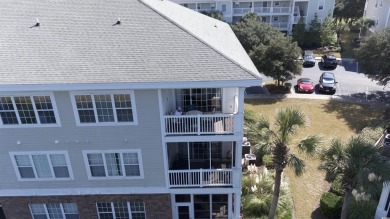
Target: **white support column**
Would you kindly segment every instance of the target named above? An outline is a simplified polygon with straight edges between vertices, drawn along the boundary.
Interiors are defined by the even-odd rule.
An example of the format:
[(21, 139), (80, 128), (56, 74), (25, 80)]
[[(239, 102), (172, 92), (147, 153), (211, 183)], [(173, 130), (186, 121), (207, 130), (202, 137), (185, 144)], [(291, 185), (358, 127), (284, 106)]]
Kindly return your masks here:
[(241, 218), (240, 217), (241, 203), (241, 194), (240, 192), (236, 192), (235, 194), (234, 192), (234, 217), (232, 218), (237, 219)]

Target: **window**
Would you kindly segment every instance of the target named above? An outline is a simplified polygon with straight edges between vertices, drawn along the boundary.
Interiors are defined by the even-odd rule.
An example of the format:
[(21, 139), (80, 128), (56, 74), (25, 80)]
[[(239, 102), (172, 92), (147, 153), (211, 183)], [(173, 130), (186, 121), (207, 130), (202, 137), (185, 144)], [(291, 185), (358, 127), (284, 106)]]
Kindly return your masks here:
[(228, 12), (227, 11), (227, 4), (221, 4), (221, 11), (224, 13)]
[(279, 19), (279, 17), (273, 17), (273, 21), (278, 21)]
[(318, 4), (318, 10), (324, 10), (324, 1), (319, 1)]
[(31, 180), (42, 180), (65, 179), (73, 179), (68, 156), (67, 152), (10, 152), (11, 159), (14, 165), (17, 175), (18, 179), (22, 181)]
[(31, 214), (32, 214), (33, 219), (79, 219), (79, 216), (77, 206), (75, 203), (58, 203), (54, 204), (31, 204), (29, 205)]
[(107, 178), (133, 178), (138, 179), (143, 178), (143, 171), (141, 154), (141, 150), (124, 150), (122, 151), (83, 151), (84, 157), (86, 164), (88, 174), (90, 179)]
[(221, 100), (222, 92), (220, 88), (200, 88), (196, 89), (183, 89), (175, 91), (176, 99), (176, 106), (184, 107), (184, 111), (197, 110), (204, 112), (208, 112), (217, 111), (222, 111), (222, 105)]
[(274, 4), (274, 6), (279, 6), (280, 4), (280, 2), (279, 1), (275, 1)]
[(136, 202), (132, 203), (126, 202), (128, 203), (97, 203), (97, 209), (99, 217), (99, 219), (146, 219), (145, 204), (140, 202)]
[(376, 9), (378, 6), (378, 0), (376, 0), (375, 7)]
[(4, 96), (0, 97), (0, 109), (1, 123), (4, 127), (8, 127), (17, 125), (26, 126), (35, 126), (39, 125), (48, 126), (57, 126), (59, 122), (58, 121), (58, 117), (54, 102), (54, 99), (52, 95), (40, 95), (38, 96)]
[(134, 117), (135, 113), (134, 101), (133, 93), (125, 93), (103, 94), (102, 93), (96, 94), (84, 94), (74, 93), (72, 100), (74, 107), (77, 124), (87, 125), (90, 124), (94, 125), (99, 124), (135, 124), (136, 122)]

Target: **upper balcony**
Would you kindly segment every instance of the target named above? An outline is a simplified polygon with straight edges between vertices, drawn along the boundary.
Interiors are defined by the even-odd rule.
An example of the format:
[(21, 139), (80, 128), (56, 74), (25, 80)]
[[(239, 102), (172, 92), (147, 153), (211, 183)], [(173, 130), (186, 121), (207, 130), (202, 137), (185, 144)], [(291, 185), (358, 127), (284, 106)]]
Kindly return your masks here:
[[(164, 115), (162, 115), (164, 123), (163, 136), (187, 135), (231, 135), (235, 133), (240, 132), (242, 120), (237, 114), (238, 108), (238, 89), (234, 88), (194, 88), (190, 89), (163, 90), (162, 94), (163, 103), (163, 107), (165, 110)], [(184, 112), (180, 115), (175, 115), (174, 111), (177, 107), (181, 107)]]
[(279, 15), (283, 15), (292, 13), (292, 8), (289, 1), (286, 1), (282, 2), (238, 2), (234, 3), (233, 8), (233, 14), (237, 16), (238, 15), (243, 15), (249, 12), (254, 12), (260, 15), (271, 15), (275, 14)]

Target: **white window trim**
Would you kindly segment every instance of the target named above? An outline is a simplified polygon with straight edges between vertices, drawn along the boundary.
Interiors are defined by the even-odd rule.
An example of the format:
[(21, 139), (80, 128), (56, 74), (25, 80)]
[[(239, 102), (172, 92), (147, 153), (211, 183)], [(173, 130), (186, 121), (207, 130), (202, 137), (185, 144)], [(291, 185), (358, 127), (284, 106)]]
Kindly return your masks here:
[[(144, 179), (144, 173), (143, 166), (141, 149), (127, 149), (123, 150), (84, 150), (82, 151), (85, 165), (89, 181), (90, 180), (97, 180), (118, 179)], [(138, 157), (140, 176), (125, 176), (127, 175), (121, 176), (114, 176), (96, 177), (92, 176), (88, 160), (87, 154), (91, 154), (92, 153), (98, 153), (102, 154), (107, 153), (137, 153)], [(124, 171), (124, 167), (123, 160), (121, 160), (121, 166)], [(105, 171), (107, 174), (107, 167), (105, 162), (104, 165)], [(105, 159), (104, 155), (103, 154), (103, 159)]]
[[(113, 218), (116, 218), (115, 214), (116, 212), (115, 213), (114, 203), (119, 203), (117, 202), (98, 202), (95, 204), (98, 217), (100, 219), (100, 214), (98, 213), (100, 213), (98, 209), (98, 203), (110, 203), (111, 207), (111, 211)], [(129, 218), (132, 218), (132, 214), (133, 212), (131, 210), (130, 202), (126, 202), (127, 204), (128, 211), (129, 215)], [(145, 218), (147, 218), (146, 209), (145, 203), (143, 202), (142, 202), (144, 205), (144, 210)], [(137, 211), (133, 213), (138, 213), (138, 211)]]
[[(31, 204), (40, 204), (44, 206), (45, 213), (47, 218), (51, 218), (49, 216), (48, 208), (47, 210), (47, 204), (36, 203), (33, 203), (29, 204), (29, 207), (30, 213), (33, 219), (34, 217), (33, 213), (31, 209)], [(63, 203), (53, 203), (56, 204), (60, 204), (61, 210), (61, 211), (63, 218), (66, 218), (66, 214), (67, 215), (64, 211)], [(78, 207), (76, 203), (72, 203), (72, 204), (76, 204), (76, 207), (78, 208)], [(77, 210), (77, 212), (80, 217), (78, 209)]]
[[(9, 152), (11, 159), (18, 181), (59, 181), (70, 180), (74, 180), (74, 177), (73, 172), (68, 153), (67, 151), (21, 151), (19, 152)], [(36, 177), (36, 178), (22, 178), (21, 176), (14, 156), (17, 155), (28, 155), (30, 158), (30, 162), (31, 160), (31, 155), (46, 155), (48, 156), (53, 154), (61, 154), (65, 156), (65, 161), (66, 159), (69, 174), (69, 178), (56, 178), (54, 172), (53, 167), (50, 162), (50, 167), (51, 173), (53, 177), (51, 178), (37, 178), (36, 170), (35, 169), (33, 162), (32, 163), (34, 173)]]
[[(318, 9), (319, 11), (323, 11), (325, 7), (325, 1), (322, 1), (322, 0), (318, 2)], [(321, 3), (322, 5), (322, 9), (320, 9)]]
[[(134, 125), (138, 125), (138, 121), (136, 107), (137, 109), (136, 104), (134, 92), (133, 90), (109, 90), (105, 91), (74, 91), (70, 92), (70, 96), (77, 126), (113, 126)], [(75, 95), (107, 95), (109, 94), (129, 94), (131, 99), (131, 105), (133, 116), (133, 122), (98, 122), (98, 120), (96, 110), (95, 102), (93, 102), (95, 116), (96, 122), (94, 123), (81, 123), (80, 120), (79, 116), (75, 99)], [(113, 111), (115, 109), (113, 105)], [(116, 114), (114, 111), (114, 115), (116, 116)]]
[[(30, 92), (28, 93), (9, 93), (7, 96), (7, 93), (1, 93), (0, 97), (11, 97), (13, 102), (14, 112), (16, 112), (16, 116), (19, 124), (4, 124), (0, 116), (0, 128), (30, 128), (51, 127), (61, 127), (61, 124), (55, 99), (53, 93)], [(33, 99), (34, 96), (50, 96), (51, 103), (53, 108), (54, 114), (56, 120), (56, 124), (41, 124), (39, 118), (38, 111), (37, 111), (35, 103)], [(36, 124), (22, 124), (20, 121), (20, 117), (18, 111), (14, 102), (14, 97), (20, 97), (23, 96), (27, 96), (31, 98), (32, 103), (37, 122)]]

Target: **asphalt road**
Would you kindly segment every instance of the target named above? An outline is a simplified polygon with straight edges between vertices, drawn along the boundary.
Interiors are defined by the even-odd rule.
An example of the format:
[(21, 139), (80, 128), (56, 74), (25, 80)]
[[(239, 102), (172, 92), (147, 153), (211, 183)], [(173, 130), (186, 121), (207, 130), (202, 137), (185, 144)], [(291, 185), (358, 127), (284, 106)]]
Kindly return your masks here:
[[(376, 82), (369, 79), (362, 73), (358, 73), (360, 72), (358, 64), (356, 62), (347, 60), (339, 61), (339, 64), (336, 69), (328, 69), (323, 68), (321, 63), (317, 60), (315, 67), (304, 67), (301, 76), (296, 76), (296, 78), (289, 82), (293, 85), (295, 89), (291, 89), (296, 92), (296, 86), (298, 78), (306, 77), (312, 79), (316, 87), (316, 91), (312, 94), (306, 94), (309, 95), (330, 95), (328, 94), (323, 94), (318, 92), (318, 84), (320, 75), (325, 71), (333, 72), (338, 83), (337, 86), (337, 90), (335, 95), (353, 97), (363, 99), (380, 101), (384, 101), (390, 104), (390, 87), (385, 87), (377, 85)], [(263, 76), (263, 82), (271, 81), (274, 79), (267, 77)]]

